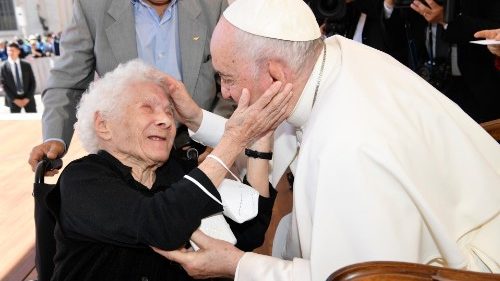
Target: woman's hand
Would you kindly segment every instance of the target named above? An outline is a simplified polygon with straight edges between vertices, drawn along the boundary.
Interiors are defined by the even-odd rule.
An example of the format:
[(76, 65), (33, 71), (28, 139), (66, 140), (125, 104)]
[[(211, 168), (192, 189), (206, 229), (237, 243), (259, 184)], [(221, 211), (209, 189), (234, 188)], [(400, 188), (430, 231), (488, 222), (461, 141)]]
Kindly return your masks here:
[(170, 97), (170, 100), (174, 108), (175, 119), (181, 123), (185, 124), (189, 129), (193, 131), (197, 131), (201, 123), (203, 116), (202, 110), (192, 98), (187, 91), (183, 83), (166, 74), (162, 73), (162, 81), (165, 86)]
[[(275, 82), (271, 86), (263, 95), (256, 100), (254, 104), (249, 105), (250, 95), (248, 90), (244, 89), (239, 101), (238, 107), (228, 121), (227, 121), (223, 137), (211, 153), (216, 156), (226, 165), (230, 167), (242, 150), (255, 140), (273, 130), (282, 122), (287, 118), (288, 104), (291, 98), (292, 85), (288, 84), (282, 88), (282, 82)], [(215, 186), (219, 186), (227, 172), (220, 164), (213, 160), (211, 161), (203, 161), (198, 168), (204, 172), (210, 179)]]
[(250, 94), (248, 90), (244, 89), (241, 96), (236, 110), (226, 124), (225, 134), (233, 140), (235, 144), (239, 144), (243, 147), (245, 147), (256, 139), (264, 135), (273, 130), (282, 122), (287, 118), (287, 107), (292, 95), (292, 84), (286, 84), (283, 88), (281, 82), (278, 81), (273, 83), (269, 89), (253, 104), (249, 106)]

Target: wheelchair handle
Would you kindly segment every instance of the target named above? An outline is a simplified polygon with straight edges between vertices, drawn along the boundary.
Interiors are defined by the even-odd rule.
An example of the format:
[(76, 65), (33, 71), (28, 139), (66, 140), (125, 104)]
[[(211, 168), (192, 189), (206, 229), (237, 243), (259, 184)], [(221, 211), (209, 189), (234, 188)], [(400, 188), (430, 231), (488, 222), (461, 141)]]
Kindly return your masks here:
[(44, 156), (43, 160), (38, 163), (35, 172), (35, 183), (39, 183), (43, 184), (44, 182), (44, 176), (46, 172), (52, 170), (56, 169), (60, 169), (62, 166), (62, 161), (60, 158), (56, 159), (49, 159), (45, 157)]

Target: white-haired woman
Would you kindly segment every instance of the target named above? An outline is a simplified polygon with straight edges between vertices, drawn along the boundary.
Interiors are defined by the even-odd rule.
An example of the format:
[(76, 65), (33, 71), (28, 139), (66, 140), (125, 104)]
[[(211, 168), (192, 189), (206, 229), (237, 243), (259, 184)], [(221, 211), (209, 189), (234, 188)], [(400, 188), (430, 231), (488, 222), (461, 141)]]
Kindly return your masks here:
[[(176, 131), (173, 109), (168, 99), (169, 78), (137, 60), (121, 66), (93, 84), (79, 104), (77, 128), (82, 144), (90, 154), (69, 164), (61, 174), (58, 184), (60, 203), (56, 229), (57, 250), (53, 280), (182, 280), (190, 278), (180, 266), (155, 253), (150, 246), (172, 251), (185, 245), (194, 231), (199, 227), (201, 219), (222, 211), (222, 207), (213, 198), (220, 199), (217, 189), (228, 171), (218, 160), (230, 167), (240, 152), (247, 146), (262, 152), (269, 152), (271, 148), (270, 132), (284, 118), (278, 109), (289, 100), (290, 84), (277, 94), (281, 87), (279, 83), (273, 85), (262, 99), (252, 106), (248, 106), (248, 92), (240, 101), (237, 109), (228, 123), (222, 140), (211, 153), (214, 157), (206, 160), (188, 174), (191, 180), (186, 179), (179, 163), (169, 157)], [(259, 214), (256, 218), (239, 225), (229, 221), (240, 247), (249, 250), (261, 244), (270, 219), (275, 194), (267, 181), (268, 161), (261, 159), (248, 160), (248, 181), (260, 193), (259, 204)]]

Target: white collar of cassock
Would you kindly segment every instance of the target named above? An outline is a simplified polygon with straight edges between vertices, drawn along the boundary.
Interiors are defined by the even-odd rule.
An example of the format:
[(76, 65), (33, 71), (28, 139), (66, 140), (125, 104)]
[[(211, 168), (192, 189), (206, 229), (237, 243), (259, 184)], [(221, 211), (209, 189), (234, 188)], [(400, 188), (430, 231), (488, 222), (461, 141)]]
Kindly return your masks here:
[[(297, 130), (301, 130), (306, 124), (312, 111), (314, 96), (319, 76), (324, 53), (322, 51), (305, 86), (293, 111), (290, 117), (277, 128), (275, 134), (274, 148), (273, 167), (271, 178), (271, 184), (275, 187), (289, 165), (293, 173), (295, 174), (296, 163), (295, 159), (298, 151), (298, 141), (303, 141), (297, 139)], [(340, 50), (337, 40), (326, 45), (327, 53), (324, 69), (321, 80), (317, 98), (319, 98), (321, 92), (325, 90), (323, 81), (331, 79), (332, 75), (337, 75), (340, 65)]]
[(296, 105), (287, 121), (289, 123), (293, 126), (297, 128), (301, 128), (307, 121), (312, 110), (313, 102), (316, 88), (321, 70), (321, 67), (324, 54), (324, 50), (322, 50), (320, 56), (319, 56), (311, 74), (308, 79)]

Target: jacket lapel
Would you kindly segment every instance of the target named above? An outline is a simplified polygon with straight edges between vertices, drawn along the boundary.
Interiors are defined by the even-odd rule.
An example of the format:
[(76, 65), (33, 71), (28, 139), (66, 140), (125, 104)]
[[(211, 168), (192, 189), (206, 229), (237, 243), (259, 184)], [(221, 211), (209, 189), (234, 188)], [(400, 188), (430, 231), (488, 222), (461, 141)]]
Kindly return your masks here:
[(106, 33), (112, 52), (119, 63), (123, 63), (138, 57), (135, 27), (135, 22), (133, 8), (133, 4), (128, 0), (111, 0), (112, 2), (108, 11), (108, 14), (116, 21), (106, 28)]
[(181, 55), (181, 60), (183, 81), (189, 93), (194, 94), (195, 85), (199, 72), (201, 63), (203, 60), (203, 53), (207, 37), (207, 29), (206, 25), (200, 22), (198, 18), (201, 12), (200, 7), (195, 0), (183, 0), (178, 2), (179, 32), (179, 39)]

